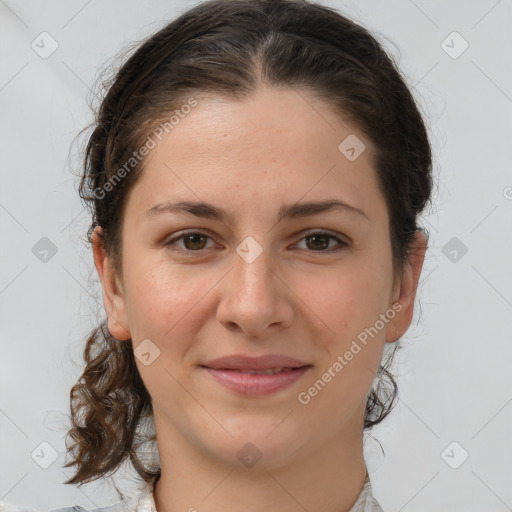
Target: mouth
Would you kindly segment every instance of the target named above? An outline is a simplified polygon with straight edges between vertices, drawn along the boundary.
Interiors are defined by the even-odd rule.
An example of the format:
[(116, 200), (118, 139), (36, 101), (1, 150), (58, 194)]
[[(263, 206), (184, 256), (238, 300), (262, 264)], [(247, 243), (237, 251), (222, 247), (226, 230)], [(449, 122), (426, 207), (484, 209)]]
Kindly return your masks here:
[[(279, 373), (284, 372), (297, 370), (304, 367), (305, 366), (300, 367), (286, 367), (272, 368), (260, 370), (254, 369), (246, 369), (248, 370), (243, 369), (223, 368), (211, 368), (213, 369), (225, 371), (230, 371), (248, 374), (257, 374), (266, 375)], [(202, 367), (209, 368), (208, 366), (204, 366)], [(311, 365), (304, 365), (309, 366)]]
[(224, 387), (239, 394), (246, 395), (265, 395), (279, 391), (284, 389), (301, 379), (312, 367), (312, 365), (306, 365), (298, 367), (279, 367), (262, 369), (213, 368), (202, 365), (200, 366), (218, 383)]

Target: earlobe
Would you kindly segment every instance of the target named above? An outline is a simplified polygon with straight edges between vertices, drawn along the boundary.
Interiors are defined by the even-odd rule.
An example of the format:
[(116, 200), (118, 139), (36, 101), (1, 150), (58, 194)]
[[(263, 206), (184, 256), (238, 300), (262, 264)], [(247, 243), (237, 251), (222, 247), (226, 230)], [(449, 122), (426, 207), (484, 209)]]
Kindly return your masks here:
[[(391, 340), (388, 342), (394, 342), (407, 331), (412, 321), (414, 310), (414, 304), (419, 281), (427, 247), (427, 241), (425, 236), (422, 231), (416, 231), (414, 240), (409, 255), (409, 261), (406, 266), (403, 273), (400, 285), (399, 296), (396, 302), (400, 304), (401, 308), (399, 313), (395, 317), (393, 321), (388, 327), (388, 333)], [(396, 336), (392, 335), (396, 332)]]
[(125, 304), (123, 291), (119, 285), (113, 268), (104, 248), (102, 236), (102, 228), (98, 225), (94, 230), (92, 238), (93, 253), (95, 266), (101, 281), (103, 294), (103, 301), (107, 316), (109, 333), (115, 338), (119, 340), (128, 340), (131, 336), (128, 326), (125, 311)]

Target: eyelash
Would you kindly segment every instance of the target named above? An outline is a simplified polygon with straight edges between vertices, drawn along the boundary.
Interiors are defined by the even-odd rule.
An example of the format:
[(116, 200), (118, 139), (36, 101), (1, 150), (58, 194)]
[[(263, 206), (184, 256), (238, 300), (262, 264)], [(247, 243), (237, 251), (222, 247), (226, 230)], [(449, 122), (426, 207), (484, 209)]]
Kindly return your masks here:
[[(325, 231), (314, 231), (306, 233), (300, 240), (301, 241), (311, 236), (318, 235), (324, 235), (337, 241), (339, 245), (323, 250), (308, 250), (312, 253), (331, 253), (339, 251), (349, 246), (349, 244), (337, 236)], [(201, 235), (206, 237), (212, 239), (207, 233), (199, 231), (189, 231), (187, 232), (183, 232), (164, 243), (164, 246), (168, 247), (173, 245), (176, 242), (188, 236), (195, 235)], [(191, 250), (179, 248), (175, 248), (170, 250), (183, 254), (189, 254), (204, 252), (206, 249)]]

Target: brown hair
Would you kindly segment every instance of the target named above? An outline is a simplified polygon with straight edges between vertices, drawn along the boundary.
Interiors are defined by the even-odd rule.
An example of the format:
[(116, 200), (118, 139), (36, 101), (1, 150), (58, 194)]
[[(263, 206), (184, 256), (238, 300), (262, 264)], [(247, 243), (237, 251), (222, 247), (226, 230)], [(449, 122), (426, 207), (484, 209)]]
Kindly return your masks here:
[[(91, 244), (95, 226), (102, 226), (102, 242), (117, 272), (121, 273), (121, 229), (126, 195), (141, 173), (145, 159), (136, 162), (127, 170), (126, 165), (154, 128), (169, 118), (169, 112), (186, 103), (189, 98), (209, 94), (222, 95), (234, 101), (241, 101), (263, 84), (275, 87), (306, 87), (360, 128), (376, 148), (374, 160), (379, 186), (388, 207), (394, 268), (398, 278), (409, 260), (414, 234), (418, 229), (417, 218), (430, 200), (432, 185), (432, 155), (424, 121), (398, 67), (377, 41), (367, 30), (331, 8), (303, 0), (213, 0), (201, 3), (183, 14), (140, 44), (106, 86), (107, 92), (97, 111), (92, 133), (87, 143), (79, 193), (93, 217), (87, 238)], [(135, 365), (132, 341), (120, 341), (111, 336), (104, 320), (88, 337), (84, 354), (86, 367), (70, 394), (72, 426), (68, 434), (74, 443), (68, 447), (73, 459), (64, 466), (76, 466), (76, 474), (65, 483), (82, 484), (112, 473), (128, 458), (142, 479), (149, 482), (159, 478), (160, 467), (146, 467), (137, 451), (146, 437), (141, 433), (143, 421), (152, 419), (152, 402)], [(389, 360), (382, 364), (368, 397), (363, 428), (369, 429), (383, 420), (391, 410), (397, 395), (397, 386), (388, 368)], [(114, 180), (122, 165), (125, 170), (122, 179)]]

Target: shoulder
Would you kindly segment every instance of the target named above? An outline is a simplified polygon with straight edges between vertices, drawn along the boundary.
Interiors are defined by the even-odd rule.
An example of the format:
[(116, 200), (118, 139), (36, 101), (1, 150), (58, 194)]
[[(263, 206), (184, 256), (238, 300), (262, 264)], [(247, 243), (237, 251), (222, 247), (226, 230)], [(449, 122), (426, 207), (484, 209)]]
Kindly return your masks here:
[[(59, 508), (50, 510), (49, 512), (156, 512), (152, 493), (149, 487), (145, 487), (142, 491), (132, 497), (127, 497), (118, 503), (98, 508), (87, 509), (81, 506), (77, 505)], [(0, 502), (0, 512), (40, 512), (42, 511), (32, 508), (14, 505)]]
[(383, 512), (383, 510), (378, 502), (375, 498), (372, 492), (372, 488), (368, 473), (367, 472), (365, 483), (363, 488), (358, 498), (352, 507), (349, 512)]
[[(76, 505), (51, 510), (50, 512), (124, 512), (125, 503), (119, 503), (117, 504), (108, 506), (100, 508), (89, 509), (85, 509), (84, 507)], [(41, 512), (41, 510), (29, 507), (21, 506), (16, 505), (7, 503), (0, 502), (0, 512)]]
[(66, 507), (52, 510), (48, 512), (147, 512), (151, 512), (146, 507), (142, 507), (142, 500), (145, 495), (141, 493), (129, 498), (124, 498), (121, 502), (111, 505), (99, 508), (87, 509), (80, 506), (76, 506)]
[(91, 509), (86, 509), (78, 505), (66, 507), (51, 510), (50, 512), (124, 512), (125, 508), (125, 504), (120, 502), (116, 504), (104, 507)]
[(49, 512), (156, 512), (156, 508), (154, 504), (153, 491), (151, 484), (147, 483), (133, 496), (124, 498), (121, 502), (101, 508), (96, 508), (87, 510), (79, 506), (67, 507), (53, 510)]

